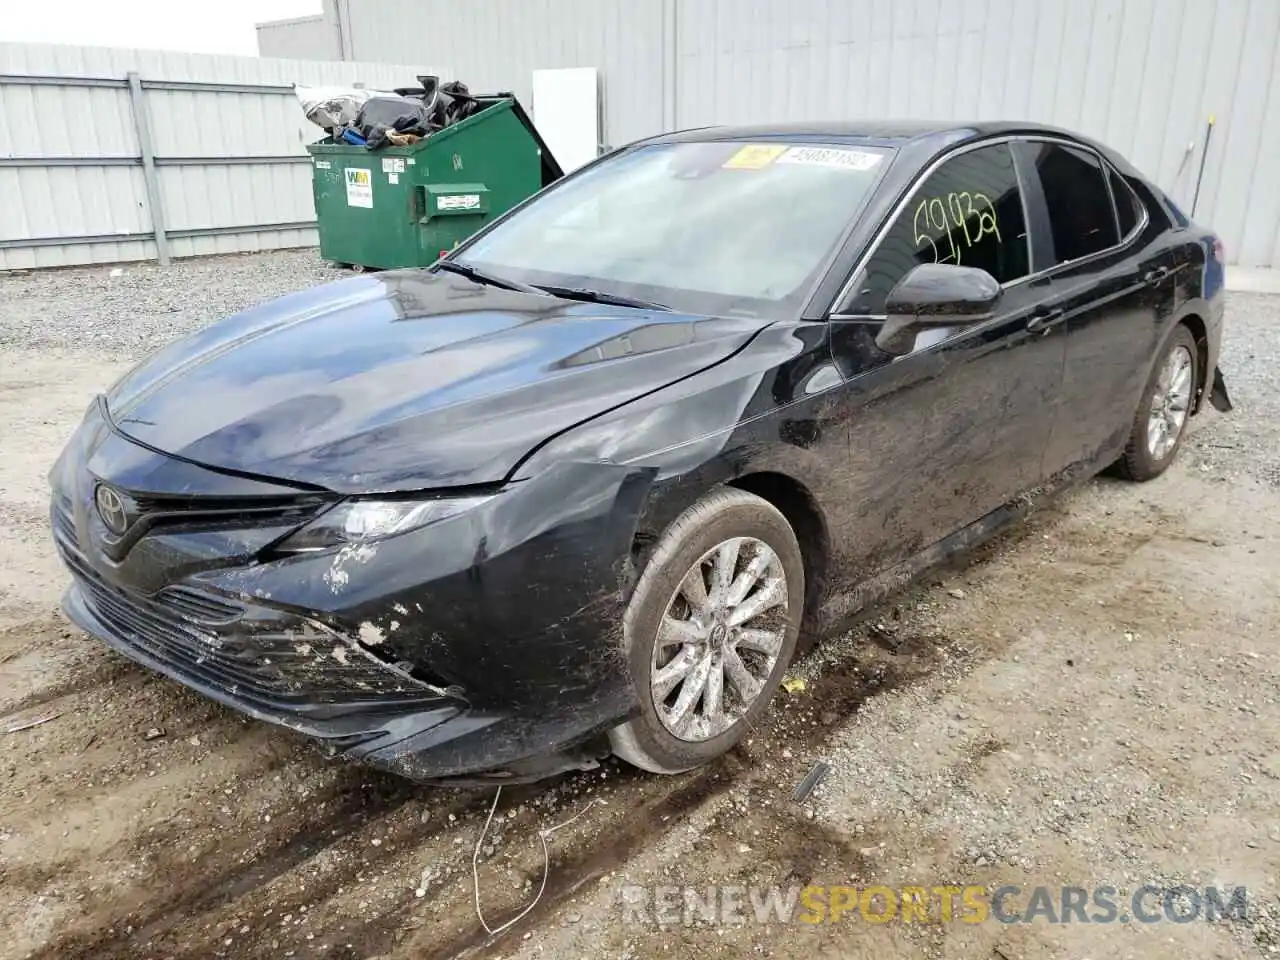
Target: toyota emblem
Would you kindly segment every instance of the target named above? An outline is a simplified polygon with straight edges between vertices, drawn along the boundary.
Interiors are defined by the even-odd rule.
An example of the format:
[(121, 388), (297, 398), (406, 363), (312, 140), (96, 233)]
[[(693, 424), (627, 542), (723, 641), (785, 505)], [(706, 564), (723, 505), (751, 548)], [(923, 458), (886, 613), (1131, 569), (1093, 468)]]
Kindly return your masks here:
[(106, 485), (98, 485), (95, 495), (95, 501), (98, 513), (102, 521), (110, 533), (117, 536), (124, 534), (128, 527), (128, 518), (126, 505), (124, 500), (118, 492)]

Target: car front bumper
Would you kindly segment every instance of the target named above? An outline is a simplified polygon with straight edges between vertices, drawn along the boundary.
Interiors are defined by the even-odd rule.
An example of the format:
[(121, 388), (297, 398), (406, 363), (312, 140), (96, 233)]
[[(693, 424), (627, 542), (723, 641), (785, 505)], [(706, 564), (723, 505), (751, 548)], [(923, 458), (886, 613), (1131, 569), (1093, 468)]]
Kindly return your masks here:
[(123, 628), (94, 601), (94, 590), (78, 580), (64, 594), (63, 609), (74, 624), (131, 660), (245, 715), (295, 731), (311, 738), (326, 755), (355, 761), (430, 784), (459, 785), (531, 782), (566, 771), (592, 768), (608, 751), (602, 738), (591, 735), (601, 731), (581, 730), (571, 721), (527, 716), (521, 712), (474, 709), (466, 700), (424, 691), (421, 695), (338, 701), (325, 707), (303, 697), (294, 701), (264, 699), (258, 692), (213, 678), (189, 657), (148, 640), (142, 630)]
[[(73, 622), (121, 653), (229, 707), (315, 739), (330, 753), (431, 783), (522, 782), (589, 765), (607, 753), (604, 733), (636, 710), (620, 629), (626, 569), (636, 520), (650, 477), (604, 464), (568, 465), (522, 483), (516, 494), (499, 496), (477, 511), (377, 543), (376, 549), (271, 558), (258, 548), (279, 532), (157, 532), (142, 539), (123, 560), (112, 562), (96, 547), (102, 527), (91, 506), (96, 482), (128, 483), (102, 471), (141, 453), (102, 457), (102, 449), (129, 443), (113, 433), (89, 459), (72, 446), (56, 470), (51, 524), (55, 545), (74, 578), (63, 604)], [(162, 483), (166, 465), (158, 461), (147, 464), (147, 477)], [(182, 474), (189, 491), (190, 464)]]

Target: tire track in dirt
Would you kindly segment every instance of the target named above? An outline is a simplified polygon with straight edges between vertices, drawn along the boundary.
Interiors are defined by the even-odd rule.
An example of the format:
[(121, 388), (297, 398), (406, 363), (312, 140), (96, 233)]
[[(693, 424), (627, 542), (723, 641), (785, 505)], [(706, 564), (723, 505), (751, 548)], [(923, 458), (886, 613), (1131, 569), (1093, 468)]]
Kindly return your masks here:
[(175, 841), (178, 828), (168, 837), (146, 837), (144, 842), (149, 852), (157, 846), (168, 853), (154, 856), (153, 871), (160, 876), (199, 876), (201, 883), (174, 887), (146, 900), (136, 909), (109, 918), (116, 932), (88, 932), (59, 937), (31, 956), (33, 960), (85, 960), (114, 957), (133, 958), (145, 947), (201, 915), (247, 895), (339, 843), (375, 818), (392, 814), (412, 798), (414, 784), (380, 780), (372, 791), (367, 789), (368, 771), (353, 768), (340, 777), (328, 795), (308, 802), (309, 810), (333, 803), (321, 818), (308, 818), (306, 826), (285, 837), (244, 864), (226, 863), (236, 852), (234, 843), (193, 864), (179, 859)]
[(0, 723), (18, 715), (41, 707), (50, 708), (61, 701), (109, 686), (140, 687), (148, 683), (148, 675), (123, 658), (117, 657), (77, 656), (72, 662), (56, 664), (56, 668), (65, 672), (63, 677), (5, 704), (0, 716)]
[[(179, 871), (204, 877), (202, 891), (148, 900), (144, 914), (114, 912), (110, 919), (118, 933), (106, 936), (87, 934), (59, 939), (34, 956), (39, 959), (155, 956), (206, 958), (221, 948), (230, 921), (213, 915), (243, 915), (250, 899), (259, 913), (268, 903), (277, 917), (311, 904), (313, 921), (342, 884), (351, 884), (351, 870), (328, 869), (294, 895), (275, 893), (270, 884), (342, 844), (367, 824), (392, 819), (422, 788), (389, 777), (371, 803), (351, 794), (322, 824), (301, 830), (257, 855), (253, 865), (217, 871), (204, 864), (156, 861), (157, 873)], [(650, 778), (629, 772), (618, 773), (602, 795), (610, 821), (584, 842), (553, 853), (546, 893), (524, 922), (498, 939), (490, 938), (478, 925), (471, 910), (469, 870), (438, 905), (444, 908), (415, 938), (414, 956), (430, 960), (482, 954), (535, 928), (580, 891), (621, 866), (731, 788), (753, 782), (756, 760), (776, 752), (777, 741), (790, 736), (769, 723), (758, 732), (759, 742), (701, 770), (676, 778)], [(809, 705), (824, 707), (807, 736), (822, 738), (837, 719), (831, 716), (856, 709), (866, 699), (928, 674), (928, 648), (909, 638), (894, 651), (882, 651), (886, 661), (897, 658), (907, 663), (882, 669), (869, 662), (856, 671), (835, 674), (816, 685)], [(356, 922), (346, 916), (342, 931), (319, 925), (311, 927), (317, 939), (356, 944), (355, 956), (375, 955), (396, 948), (399, 936), (415, 925), (405, 915), (424, 904), (407, 889), (392, 905)], [(450, 839), (435, 817), (429, 825), (415, 819), (404, 829), (392, 829), (397, 855)], [(551, 791), (592, 783), (590, 774), (565, 778), (557, 783), (508, 788), (502, 810), (530, 804)], [(280, 956), (273, 927), (249, 938), (237, 938), (234, 956)], [(463, 792), (451, 804), (459, 815), (475, 814), (466, 827), (478, 827), (487, 811), (491, 793)], [(524, 907), (521, 895), (503, 899), (500, 893), (485, 910), (495, 926)], [(538, 883), (543, 866), (535, 836), (519, 858), (518, 872)], [(468, 829), (462, 850), (468, 858), (474, 842), (474, 829)], [(361, 866), (367, 874), (378, 861), (376, 857)], [(118, 931), (126, 922), (134, 927), (131, 933)], [(368, 776), (368, 771), (354, 770), (350, 777)], [(222, 850), (213, 860), (228, 859)], [(343, 949), (326, 955), (345, 956)], [(459, 848), (447, 843), (445, 853)]]

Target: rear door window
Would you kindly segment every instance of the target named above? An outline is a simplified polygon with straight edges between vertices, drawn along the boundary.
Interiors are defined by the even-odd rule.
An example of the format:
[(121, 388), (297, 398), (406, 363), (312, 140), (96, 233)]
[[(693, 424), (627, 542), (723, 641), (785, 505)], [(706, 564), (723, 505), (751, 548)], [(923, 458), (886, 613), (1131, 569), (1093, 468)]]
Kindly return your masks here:
[(966, 151), (945, 162), (924, 181), (907, 202), (866, 265), (860, 292), (851, 305), (854, 314), (882, 314), (889, 291), (915, 266), (925, 263), (945, 263), (984, 269), (1003, 285), (1029, 274), (1029, 253), (1023, 200), (1008, 143)]
[(1107, 183), (1107, 174), (1097, 157), (1087, 151), (1056, 143), (1031, 142), (1028, 147), (1043, 189), (1048, 210), (1057, 263), (1074, 261), (1117, 245), (1120, 237), (1116, 214)]
[(1110, 173), (1111, 189), (1117, 212), (1120, 235), (1122, 239), (1129, 236), (1141, 220), (1142, 212), (1139, 200), (1132, 190), (1113, 169)]

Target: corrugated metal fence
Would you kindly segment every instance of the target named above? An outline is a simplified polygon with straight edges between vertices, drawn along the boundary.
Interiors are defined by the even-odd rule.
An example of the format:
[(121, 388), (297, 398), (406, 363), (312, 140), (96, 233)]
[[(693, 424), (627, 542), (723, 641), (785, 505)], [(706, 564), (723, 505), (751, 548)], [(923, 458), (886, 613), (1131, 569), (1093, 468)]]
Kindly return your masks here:
[(305, 146), (323, 134), (303, 117), (291, 85), (362, 85), (375, 90), (413, 84), (416, 74), (449, 72), (425, 67), (205, 56), (119, 49), (0, 44), (0, 270), (175, 257), (310, 245), (316, 243), (310, 169)]

